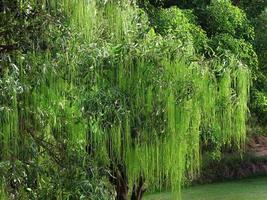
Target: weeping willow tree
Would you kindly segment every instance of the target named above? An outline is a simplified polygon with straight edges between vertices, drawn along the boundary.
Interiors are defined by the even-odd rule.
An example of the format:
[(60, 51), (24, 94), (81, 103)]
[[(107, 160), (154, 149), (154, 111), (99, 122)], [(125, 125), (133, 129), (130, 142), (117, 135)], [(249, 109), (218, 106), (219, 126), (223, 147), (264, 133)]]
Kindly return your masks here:
[[(192, 61), (195, 55), (194, 37), (188, 33), (189, 21), (181, 11), (174, 10), (180, 16), (176, 19), (185, 27), (178, 27), (173, 35), (168, 29), (175, 29), (176, 24), (166, 23), (163, 27), (164, 31), (157, 31), (156, 27), (152, 27), (145, 12), (136, 6), (134, 2), (81, 0), (75, 1), (41, 1), (41, 5), (52, 10), (58, 7), (62, 8), (68, 17), (70, 31), (79, 33), (86, 51), (82, 52), (80, 48), (76, 46), (79, 41), (74, 39), (65, 42), (61, 50), (55, 50), (55, 54), (63, 49), (65, 53), (60, 57), (54, 55), (48, 50), (39, 54), (40, 49), (36, 49), (26, 55), (35, 69), (34, 73), (30, 70), (25, 73), (23, 57), (16, 54), (16, 65), (9, 65), (15, 69), (5, 69), (1, 76), (1, 124), (0, 128), (1, 138), (1, 161), (10, 161), (18, 159), (31, 160), (33, 156), (25, 146), (36, 144), (33, 150), (38, 152), (37, 159), (40, 165), (44, 164), (50, 155), (59, 166), (64, 159), (68, 165), (72, 165), (67, 151), (61, 156), (62, 150), (71, 147), (81, 149), (77, 153), (86, 152), (97, 161), (99, 166), (108, 166), (110, 171), (110, 182), (114, 184), (118, 200), (127, 200), (130, 194), (132, 200), (141, 199), (147, 184), (151, 190), (155, 189), (170, 188), (173, 192), (173, 199), (180, 199), (180, 190), (185, 178), (192, 179), (197, 176), (201, 160), (200, 146), (202, 142), (215, 142), (219, 148), (225, 145), (234, 145), (239, 148), (244, 144), (246, 132), (246, 119), (250, 72), (247, 67), (234, 58), (230, 59), (231, 62), (214, 61)], [(42, 187), (44, 176), (36, 172), (35, 177), (36, 187)], [(63, 193), (58, 193), (58, 199), (68, 199)], [(47, 150), (48, 156), (39, 155), (42, 150)], [(16, 85), (18, 79), (21, 85)]]
[[(90, 78), (94, 86), (85, 87), (84, 93), (88, 93), (89, 98), (93, 95), (98, 96), (97, 101), (85, 99), (84, 103), (87, 117), (89, 121), (88, 145), (92, 155), (98, 158), (103, 158), (102, 162), (109, 165), (115, 179), (116, 190), (118, 195), (117, 199), (127, 199), (128, 189), (132, 192), (132, 199), (141, 199), (144, 187), (144, 181), (153, 188), (170, 187), (178, 193), (173, 198), (178, 198), (185, 172), (190, 172), (190, 176), (196, 176), (200, 163), (200, 146), (201, 130), (210, 129), (214, 138), (222, 146), (235, 144), (239, 147), (244, 144), (245, 136), (245, 128), (249, 82), (249, 70), (240, 63), (234, 59), (225, 66), (221, 63), (213, 62), (210, 65), (222, 65), (219, 74), (214, 74), (210, 69), (214, 68), (205, 63), (201, 65), (196, 62), (188, 62), (187, 58), (194, 53), (192, 38), (190, 34), (184, 42), (179, 37), (174, 39), (167, 35), (163, 36), (154, 32), (153, 28), (149, 27), (145, 14), (132, 3), (108, 2), (100, 6), (94, 1), (81, 1), (77, 2), (65, 2), (65, 9), (73, 9), (71, 17), (74, 25), (82, 30), (87, 41), (106, 49), (104, 60), (98, 59), (93, 67), (97, 76)], [(98, 107), (97, 111), (93, 112), (94, 107)], [(83, 67), (84, 73), (89, 73)]]

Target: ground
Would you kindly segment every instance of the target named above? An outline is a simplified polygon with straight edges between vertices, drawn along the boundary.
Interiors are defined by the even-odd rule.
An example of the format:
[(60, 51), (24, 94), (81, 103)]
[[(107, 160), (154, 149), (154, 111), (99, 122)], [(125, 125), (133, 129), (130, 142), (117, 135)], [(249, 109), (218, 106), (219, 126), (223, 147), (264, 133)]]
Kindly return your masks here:
[[(240, 180), (238, 181), (221, 183), (209, 184), (191, 187), (183, 190), (182, 195), (182, 200), (267, 200), (267, 177), (262, 178), (253, 178)], [(171, 193), (167, 192), (157, 193), (145, 196), (144, 200), (171, 200)]]

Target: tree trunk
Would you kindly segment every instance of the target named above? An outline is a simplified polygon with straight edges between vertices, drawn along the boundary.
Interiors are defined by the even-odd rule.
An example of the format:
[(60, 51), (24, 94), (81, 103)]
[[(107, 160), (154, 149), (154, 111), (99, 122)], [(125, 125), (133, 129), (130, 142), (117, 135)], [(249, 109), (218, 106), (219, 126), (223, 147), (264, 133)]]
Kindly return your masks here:
[(146, 189), (144, 182), (145, 182), (143, 177), (141, 176), (139, 179), (138, 184), (135, 184), (133, 187), (131, 198), (131, 200), (141, 200)]
[(115, 185), (116, 195), (117, 193), (116, 200), (128, 200), (128, 187), (126, 174), (125, 167), (121, 166), (123, 165), (119, 165), (114, 168), (114, 166), (112, 170), (113, 173), (112, 182)]
[[(110, 167), (112, 174), (112, 176), (110, 176), (110, 180), (113, 185), (115, 186), (116, 194), (116, 200), (128, 200), (128, 184), (127, 180), (126, 171), (125, 167), (123, 165), (119, 165), (115, 166), (111, 165)], [(141, 175), (138, 180), (138, 183), (134, 184), (131, 195), (131, 200), (141, 200), (145, 191), (146, 191), (145, 181), (143, 177)]]

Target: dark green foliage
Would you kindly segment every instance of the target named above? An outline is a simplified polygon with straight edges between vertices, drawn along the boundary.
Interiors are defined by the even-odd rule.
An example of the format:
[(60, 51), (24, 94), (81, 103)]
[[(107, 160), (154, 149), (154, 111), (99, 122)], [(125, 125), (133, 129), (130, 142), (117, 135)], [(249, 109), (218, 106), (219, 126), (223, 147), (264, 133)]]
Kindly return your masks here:
[(265, 0), (233, 0), (233, 4), (237, 5), (237, 6), (242, 8), (247, 14), (250, 18), (254, 18), (261, 14), (266, 7), (267, 5), (267, 1)]
[(21, 161), (21, 160), (1, 162), (0, 169), (2, 183), (5, 185), (5, 190), (11, 199), (44, 199), (42, 200), (51, 199), (89, 199), (93, 200), (97, 199), (101, 200), (112, 199), (113, 194), (109, 192), (111, 188), (107, 183), (107, 180), (103, 179), (103, 175), (107, 175), (105, 171), (99, 171), (99, 169), (94, 167), (96, 165), (88, 160), (83, 159), (87, 156), (80, 152), (74, 150), (74, 146), (72, 152), (68, 151), (68, 161), (59, 159), (60, 164), (55, 162), (51, 157), (44, 154), (38, 154), (29, 161)]
[(169, 7), (174, 6), (178, 6), (179, 8), (186, 9), (191, 9), (197, 7), (204, 7), (210, 3), (210, 0), (179, 0), (181, 1), (173, 0), (148, 0), (152, 5), (157, 6)]
[(215, 35), (219, 33), (226, 33), (231, 35), (236, 38), (242, 38), (246, 40), (250, 40), (251, 41), (254, 37), (254, 31), (252, 26), (246, 16), (245, 12), (237, 7), (232, 5), (230, 0), (221, 0), (223, 1), (217, 0), (219, 1), (215, 0), (213, 1), (212, 1), (211, 5), (207, 7), (207, 32), (212, 35)]
[(260, 14), (253, 19), (253, 23), (255, 27), (255, 31), (256, 37), (254, 44), (259, 60), (259, 68), (257, 72), (256, 70), (256, 80), (254, 84), (253, 93), (252, 91), (251, 109), (254, 115), (256, 116), (257, 120), (264, 131), (266, 124), (267, 120), (266, 117), (267, 115), (266, 108), (267, 86), (266, 88), (267, 82), (267, 78), (266, 73), (267, 67), (266, 62), (267, 64), (267, 37), (266, 26), (267, 22), (266, 7), (265, 10)]
[(251, 44), (247, 42), (243, 39), (238, 39), (229, 34), (219, 34), (211, 38), (209, 43), (210, 45), (214, 50), (216, 55), (220, 57), (228, 62), (229, 62), (229, 57), (230, 59), (232, 55), (236, 57), (244, 64), (250, 67), (254, 73), (255, 73), (258, 67), (258, 62), (257, 55), (254, 50), (252, 44)]
[[(183, 45), (186, 45), (185, 49), (191, 49), (200, 55), (204, 53), (204, 52), (207, 47), (207, 41), (208, 39), (205, 32), (200, 27), (196, 25), (196, 20), (193, 14), (190, 10), (181, 10), (178, 8), (173, 7), (168, 9), (159, 9), (156, 15), (152, 21), (156, 31), (163, 36), (170, 36), (175, 37), (174, 39), (178, 41), (182, 42)], [(193, 54), (190, 51), (189, 54)]]
[(266, 74), (267, 70), (267, 30), (266, 25), (267, 27), (267, 6), (264, 11), (254, 20), (255, 32), (256, 35), (255, 44), (256, 51), (258, 55), (259, 59), (259, 67), (261, 71), (265, 74)]
[[(257, 114), (257, 118), (260, 123), (263, 127), (263, 128), (265, 127), (265, 123), (267, 120), (267, 115), (266, 117), (267, 111), (267, 97), (266, 90), (263, 91), (263, 92), (255, 90), (252, 94), (252, 106), (251, 104), (252, 111), (256, 113)], [(266, 84), (266, 79), (265, 82)]]
[(20, 199), (112, 199), (111, 188), (103, 176), (107, 174), (106, 170), (99, 171), (92, 159), (88, 158), (84, 143), (82, 141), (83, 136), (85, 137), (85, 126), (84, 121), (81, 117), (78, 97), (75, 89), (74, 72), (74, 65), (77, 60), (70, 60), (75, 55), (71, 53), (78, 41), (75, 33), (70, 35), (70, 29), (66, 25), (67, 21), (63, 13), (58, 10), (49, 13), (42, 7), (30, 1), (26, 1), (19, 3), (14, 1), (15, 8), (5, 4), (5, 11), (1, 12), (2, 19), (1, 30), (4, 36), (1, 40), (0, 103), (0, 157), (1, 195), (6, 193), (5, 198)]

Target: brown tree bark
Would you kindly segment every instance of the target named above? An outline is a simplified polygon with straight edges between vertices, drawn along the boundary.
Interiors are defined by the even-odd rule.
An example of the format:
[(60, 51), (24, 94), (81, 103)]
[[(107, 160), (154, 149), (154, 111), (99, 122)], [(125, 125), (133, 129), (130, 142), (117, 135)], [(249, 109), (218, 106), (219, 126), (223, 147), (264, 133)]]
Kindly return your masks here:
[[(112, 174), (110, 177), (110, 179), (111, 183), (115, 186), (116, 194), (116, 200), (129, 200), (128, 192), (129, 190), (127, 179), (126, 170), (124, 166), (122, 165), (115, 165), (117, 166), (111, 165), (110, 167)], [(140, 176), (137, 183), (136, 184), (135, 183), (131, 192), (130, 200), (141, 200), (145, 191), (146, 191), (145, 180), (143, 177), (144, 176)]]
[(112, 176), (114, 177), (111, 177), (111, 181), (115, 187), (116, 192), (117, 196), (116, 195), (116, 200), (128, 200), (128, 186), (126, 172), (125, 167), (122, 165), (119, 165), (115, 166), (111, 166)]
[(131, 200), (141, 200), (145, 191), (146, 191), (146, 188), (144, 183), (145, 181), (143, 177), (141, 175), (140, 177), (137, 185), (136, 183), (133, 187), (131, 198)]

